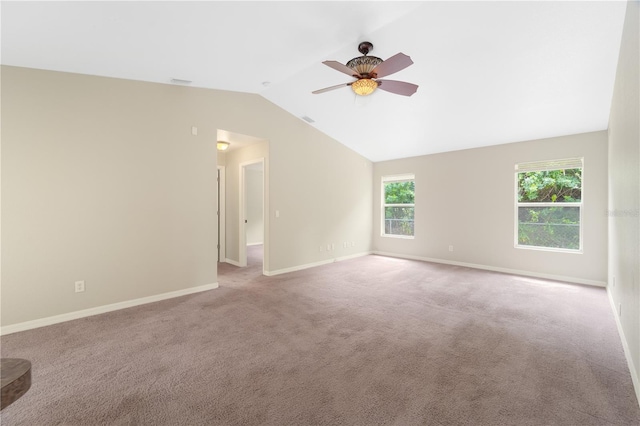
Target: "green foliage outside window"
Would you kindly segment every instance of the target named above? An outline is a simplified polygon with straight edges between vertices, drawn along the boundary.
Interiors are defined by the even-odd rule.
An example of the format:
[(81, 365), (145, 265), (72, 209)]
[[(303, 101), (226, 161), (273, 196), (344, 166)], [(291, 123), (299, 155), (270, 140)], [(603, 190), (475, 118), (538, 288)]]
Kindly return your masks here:
[(415, 200), (415, 185), (414, 181), (403, 181), (399, 182), (390, 182), (385, 184), (385, 204), (414, 204)]
[(578, 202), (581, 200), (582, 184), (582, 169), (567, 169), (565, 170), (537, 171), (518, 173), (518, 202)]
[(540, 206), (518, 206), (518, 244), (541, 247), (569, 249), (576, 250), (580, 248), (580, 204), (582, 196), (582, 169), (573, 169), (524, 172), (518, 174), (518, 203), (540, 203)]
[(414, 236), (414, 213), (415, 191), (415, 185), (414, 181), (399, 181), (397, 182), (389, 182), (385, 183), (384, 188), (385, 234), (390, 235)]

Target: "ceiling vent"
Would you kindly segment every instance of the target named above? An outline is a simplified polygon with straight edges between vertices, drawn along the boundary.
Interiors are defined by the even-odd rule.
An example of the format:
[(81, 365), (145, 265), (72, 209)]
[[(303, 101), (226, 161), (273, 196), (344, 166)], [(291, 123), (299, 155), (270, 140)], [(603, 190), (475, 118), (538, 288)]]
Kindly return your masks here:
[(171, 78), (170, 82), (176, 84), (180, 84), (187, 85), (192, 83), (192, 81), (191, 80), (179, 79), (175, 78)]

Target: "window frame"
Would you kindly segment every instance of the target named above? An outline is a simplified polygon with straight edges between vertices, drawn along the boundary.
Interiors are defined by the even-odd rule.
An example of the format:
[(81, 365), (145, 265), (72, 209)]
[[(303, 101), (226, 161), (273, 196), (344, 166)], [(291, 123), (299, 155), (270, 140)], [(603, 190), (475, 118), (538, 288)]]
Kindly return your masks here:
[[(381, 236), (384, 237), (404, 239), (415, 239), (415, 235), (416, 231), (415, 226), (415, 215), (416, 211), (415, 204), (415, 197), (416, 193), (415, 188), (415, 174), (411, 173), (406, 173), (408, 174), (386, 175), (381, 177)], [(385, 228), (386, 214), (385, 216), (386, 207), (412, 207), (414, 210), (414, 220), (413, 235), (388, 234), (385, 232)], [(385, 195), (386, 195), (385, 186), (387, 183), (404, 182), (410, 182), (410, 181), (414, 183), (414, 203), (410, 204), (409, 203), (401, 204), (386, 204)]]
[[(514, 247), (518, 249), (545, 251), (562, 253), (579, 254), (583, 254), (583, 235), (584, 227), (583, 223), (584, 191), (584, 184), (585, 180), (584, 169), (584, 157), (524, 163), (519, 163), (515, 164), (514, 182)], [(527, 245), (519, 243), (519, 207), (568, 207), (577, 207), (579, 210), (579, 248), (575, 249), (551, 247)], [(519, 192), (518, 179), (518, 174), (533, 171), (548, 171), (578, 169), (581, 169), (581, 196), (579, 202), (519, 202), (518, 197)]]

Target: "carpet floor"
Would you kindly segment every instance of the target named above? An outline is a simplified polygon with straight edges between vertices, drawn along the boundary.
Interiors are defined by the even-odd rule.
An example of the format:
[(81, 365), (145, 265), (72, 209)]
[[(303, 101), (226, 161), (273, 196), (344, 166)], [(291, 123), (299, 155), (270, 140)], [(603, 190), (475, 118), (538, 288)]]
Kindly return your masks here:
[(219, 263), (219, 289), (8, 335), (0, 338), (2, 357), (26, 358), (33, 362), (33, 384), (28, 393), (1, 412), (1, 425), (190, 425), (640, 425), (640, 410), (605, 289), (431, 263), (376, 256), (368, 256), (272, 277), (262, 276), (260, 246), (250, 247), (247, 269)]

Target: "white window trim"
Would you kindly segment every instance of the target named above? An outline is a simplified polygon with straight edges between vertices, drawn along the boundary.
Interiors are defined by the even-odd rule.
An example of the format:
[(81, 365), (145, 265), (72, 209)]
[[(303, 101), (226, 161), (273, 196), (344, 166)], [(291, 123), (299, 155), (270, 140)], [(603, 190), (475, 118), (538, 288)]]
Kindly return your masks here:
[[(567, 159), (543, 161), (524, 163), (519, 163), (515, 165), (514, 183), (515, 191), (514, 216), (514, 248), (519, 249), (555, 252), (573, 254), (583, 254), (583, 230), (584, 184), (585, 180), (584, 169), (584, 159), (581, 157)], [(579, 207), (579, 218), (580, 222), (579, 237), (579, 249), (572, 249), (522, 245), (518, 243), (519, 231), (518, 211), (519, 207), (559, 207), (557, 206), (575, 207)], [(582, 171), (581, 202), (562, 202), (558, 203), (548, 202), (536, 203), (518, 202), (518, 174), (531, 171), (544, 171), (574, 169), (579, 167)]]
[[(398, 175), (391, 175), (383, 176), (381, 180), (381, 218), (380, 222), (381, 228), (381, 236), (387, 238), (407, 239), (410, 240), (415, 239), (415, 202), (412, 204), (385, 204), (385, 184), (393, 182), (404, 182), (413, 181), (415, 185), (415, 174), (400, 174)], [(387, 234), (385, 232), (385, 207), (414, 207), (414, 235), (408, 236), (409, 235)], [(415, 191), (414, 196), (415, 198)]]

